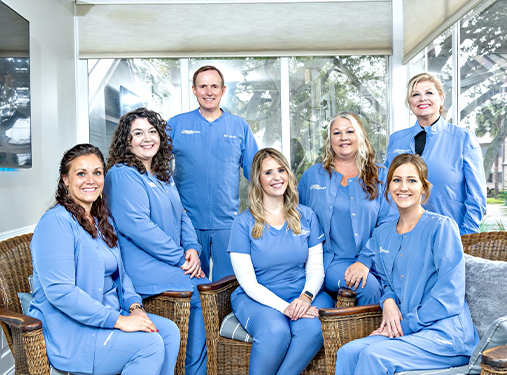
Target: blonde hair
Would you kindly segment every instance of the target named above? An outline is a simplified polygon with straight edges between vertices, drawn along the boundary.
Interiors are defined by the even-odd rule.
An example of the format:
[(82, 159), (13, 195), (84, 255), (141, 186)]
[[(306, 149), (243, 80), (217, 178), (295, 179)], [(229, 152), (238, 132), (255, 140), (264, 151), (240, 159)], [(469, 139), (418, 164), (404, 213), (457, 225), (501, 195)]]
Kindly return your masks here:
[(358, 117), (353, 113), (344, 111), (337, 114), (330, 120), (327, 130), (326, 138), (324, 143), (322, 164), (331, 176), (333, 171), (337, 171), (334, 162), (335, 154), (331, 144), (331, 129), (333, 124), (337, 119), (342, 118), (347, 119), (351, 124), (355, 131), (358, 143), (358, 150), (355, 156), (355, 163), (359, 173), (359, 177), (363, 190), (371, 201), (378, 196), (378, 185), (380, 182), (378, 178), (378, 167), (375, 162), (375, 151), (370, 142), (364, 126)]
[[(425, 82), (428, 81), (434, 84), (440, 96), (445, 96), (444, 94), (443, 87), (442, 83), (438, 77), (432, 74), (428, 73), (420, 73), (420, 74), (413, 76), (410, 80), (407, 85), (406, 100), (406, 105), (409, 106), (409, 101), (411, 96), (414, 91), (417, 84), (421, 82)], [(439, 113), (442, 115), (445, 109), (442, 101), (442, 103), (439, 109)]]
[(389, 168), (387, 176), (385, 195), (386, 200), (389, 202), (389, 196), (388, 198), (389, 189), (393, 175), (396, 169), (400, 166), (404, 164), (410, 164), (414, 165), (419, 174), (419, 178), (422, 184), (424, 191), (424, 198), (421, 204), (423, 204), (427, 202), (430, 196), (432, 185), (427, 178), (428, 174), (427, 166), (424, 160), (419, 155), (415, 154), (407, 154), (399, 154), (394, 158)]
[(291, 170), (286, 159), (278, 150), (271, 148), (265, 148), (258, 151), (254, 157), (252, 162), (251, 173), (251, 179), (248, 196), (249, 200), (249, 210), (255, 220), (255, 224), (252, 233), (253, 238), (257, 239), (261, 237), (263, 230), (268, 228), (268, 224), (265, 219), (265, 215), (263, 203), (263, 190), (260, 181), (260, 176), (262, 172), (262, 162), (266, 159), (271, 157), (278, 163), (288, 172), (288, 185), (283, 197), (284, 199), (284, 214), (287, 221), (287, 231), (290, 227), (294, 234), (299, 234), (301, 231), (301, 226), (300, 219), (301, 215), (298, 208), (299, 198), (297, 188), (297, 181), (295, 176)]

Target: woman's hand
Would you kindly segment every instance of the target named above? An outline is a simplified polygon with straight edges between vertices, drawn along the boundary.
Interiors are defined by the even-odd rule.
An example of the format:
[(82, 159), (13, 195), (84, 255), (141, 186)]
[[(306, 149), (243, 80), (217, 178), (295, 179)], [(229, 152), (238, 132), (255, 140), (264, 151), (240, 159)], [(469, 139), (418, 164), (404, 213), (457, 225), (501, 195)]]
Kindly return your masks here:
[(393, 298), (387, 298), (383, 303), (383, 317), (382, 322), (378, 330), (374, 331), (373, 333), (385, 336), (390, 338), (403, 336), (403, 331), (400, 323), (403, 318), (399, 309), (396, 303)]
[(369, 272), (369, 268), (357, 260), (356, 262), (349, 266), (345, 272), (345, 276), (346, 286), (357, 291), (362, 279), (362, 283), (361, 287), (364, 288), (366, 284), (367, 279)]
[(198, 253), (195, 249), (188, 249), (185, 253), (185, 262), (180, 268), (185, 271), (185, 274), (190, 274), (190, 278), (196, 277), (199, 278), (203, 278), (204, 274), (201, 270), (201, 264)]
[(311, 306), (311, 302), (308, 298), (304, 296), (300, 296), (291, 302), (284, 312), (284, 316), (285, 315), (295, 321), (301, 318), (313, 318), (318, 317), (318, 310), (315, 306)]
[(114, 326), (114, 328), (120, 329), (121, 331), (128, 332), (135, 332), (139, 331), (150, 332), (158, 332), (158, 331), (154, 324), (144, 311), (141, 309), (136, 309), (131, 312), (129, 316), (120, 315)]

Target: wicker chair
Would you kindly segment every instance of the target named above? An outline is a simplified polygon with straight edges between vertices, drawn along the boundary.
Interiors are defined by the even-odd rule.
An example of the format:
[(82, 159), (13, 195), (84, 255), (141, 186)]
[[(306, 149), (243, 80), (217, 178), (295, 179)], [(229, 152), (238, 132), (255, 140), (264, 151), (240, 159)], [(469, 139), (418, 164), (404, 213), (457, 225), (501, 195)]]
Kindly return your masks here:
[[(206, 332), (207, 353), (208, 357), (207, 364), (207, 375), (244, 375), (249, 373), (249, 363), (251, 346), (252, 344), (222, 337), (219, 334), (220, 326), (223, 320), (232, 310), (230, 298), (231, 294), (239, 285), (235, 277), (231, 275), (212, 283), (199, 285), (198, 289), (200, 293)], [(303, 373), (305, 375), (324, 375), (326, 369), (325, 365), (324, 350), (322, 349), (308, 366)]]
[[(30, 245), (32, 234), (27, 234), (0, 242), (0, 291), (1, 295), (0, 322), (11, 351), (15, 359), (15, 375), (49, 375), (50, 371), (42, 329), (42, 325), (39, 320), (23, 315), (17, 292), (30, 292), (28, 277), (33, 272)], [(154, 296), (144, 300), (143, 304), (148, 312), (167, 317), (174, 321), (179, 327), (181, 335), (181, 344), (175, 374), (184, 375), (184, 363), (188, 333), (188, 322), (192, 292), (165, 292), (160, 295)]]
[[(321, 320), (324, 339), (324, 344), (326, 360), (326, 370), (327, 375), (333, 375), (335, 372), (336, 360), (336, 353), (341, 346), (353, 340), (368, 336), (371, 332), (379, 327), (382, 320), (382, 310), (379, 304), (343, 308), (327, 309), (319, 309), (319, 315)], [(467, 254), (485, 259), (507, 261), (507, 232), (486, 232), (482, 233), (466, 235), (461, 237), (464, 250)]]

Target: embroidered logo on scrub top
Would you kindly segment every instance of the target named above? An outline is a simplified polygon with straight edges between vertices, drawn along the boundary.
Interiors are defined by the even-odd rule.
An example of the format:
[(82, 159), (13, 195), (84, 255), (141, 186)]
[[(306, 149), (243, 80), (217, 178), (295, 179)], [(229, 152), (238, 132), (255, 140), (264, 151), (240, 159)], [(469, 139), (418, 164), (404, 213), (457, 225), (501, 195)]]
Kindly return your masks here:
[(300, 234), (296, 234), (294, 233), (291, 235), (296, 236), (300, 236), (307, 235), (311, 232), (309, 230), (301, 229), (301, 230)]
[(394, 149), (393, 152), (393, 154), (400, 154), (407, 153), (411, 153), (411, 150), (409, 149)]
[(326, 188), (325, 186), (321, 186), (317, 184), (314, 184), (310, 186), (310, 190), (325, 190)]
[(380, 248), (380, 253), (389, 253), (389, 250), (386, 250), (381, 247)]
[(202, 131), (192, 130), (183, 130), (182, 129), (181, 134), (187, 134), (191, 135), (196, 134), (200, 134), (201, 132)]
[(228, 138), (235, 139), (238, 137), (234, 135), (230, 135), (224, 134), (224, 138)]
[(156, 184), (152, 182), (148, 182), (148, 185), (151, 187), (155, 187), (156, 189), (157, 185)]

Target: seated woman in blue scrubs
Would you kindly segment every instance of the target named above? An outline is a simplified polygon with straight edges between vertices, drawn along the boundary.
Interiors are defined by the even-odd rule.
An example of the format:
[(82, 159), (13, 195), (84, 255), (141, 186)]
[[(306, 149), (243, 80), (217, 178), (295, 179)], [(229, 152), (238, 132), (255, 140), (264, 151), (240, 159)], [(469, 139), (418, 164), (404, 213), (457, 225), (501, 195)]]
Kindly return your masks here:
[(288, 375), (300, 374), (322, 347), (323, 341), (318, 309), (333, 306), (332, 299), (321, 290), (324, 278), (322, 248), (324, 237), (317, 218), (311, 209), (298, 204), (297, 182), (283, 155), (275, 149), (265, 148), (256, 153), (252, 164), (249, 192), (249, 209), (240, 214), (234, 221), (228, 250), (236, 277), (240, 285), (231, 297), (232, 307), (237, 318), (253, 338), (249, 368), (249, 375)]
[(378, 303), (380, 296), (380, 284), (371, 271), (375, 254), (365, 247), (375, 228), (383, 222), (398, 215), (383, 198), (385, 176), (387, 169), (376, 165), (374, 150), (363, 125), (357, 116), (349, 112), (342, 112), (334, 116), (327, 129), (327, 136), (323, 147), (324, 153), (322, 162), (310, 167), (302, 176), (298, 187), (301, 203), (312, 208), (318, 217), (326, 237), (324, 248), (325, 289), (334, 293), (341, 287), (349, 286), (357, 291), (357, 305)]
[(465, 298), (465, 265), (462, 245), (458, 226), (453, 219), (426, 210), (420, 205), (429, 199), (431, 185), (427, 179), (428, 170), (421, 156), (410, 154), (401, 154), (392, 161), (387, 178), (387, 189), (399, 212), (399, 220), (390, 221), (376, 228), (368, 244), (375, 252), (375, 267), (381, 277), (383, 318), (380, 327), (371, 333), (368, 337), (350, 342), (338, 350), (335, 374), (392, 374), (403, 371), (437, 369), (465, 365), (479, 341)]
[(170, 320), (143, 312), (141, 297), (135, 292), (130, 279), (125, 273), (113, 226), (109, 220), (105, 197), (103, 193), (105, 165), (103, 157), (99, 149), (89, 144), (80, 144), (66, 152), (61, 162), (55, 205), (43, 215), (34, 231), (31, 247), (33, 260), (34, 293), (28, 314), (42, 321), (47, 352), (51, 365), (64, 372), (95, 374), (173, 374), (179, 348), (180, 336), (177, 326)]
[(432, 195), (424, 205), (424, 209), (447, 216), (455, 220), (460, 230), (460, 235), (475, 233), (479, 232), (479, 225), (486, 209), (486, 184), (481, 147), (474, 133), (465, 127), (457, 126), (447, 123), (442, 116), (444, 109), (444, 93), (441, 81), (434, 75), (427, 73), (422, 73), (411, 78), (407, 86), (406, 102), (410, 109), (417, 118), (417, 122), (412, 127), (395, 132), (390, 136), (385, 165), (389, 166), (396, 155), (404, 153), (412, 153), (420, 155), (428, 166), (429, 180), (433, 183)]
[(108, 198), (108, 206), (112, 214), (117, 231), (119, 244), (126, 271), (132, 280), (135, 290), (144, 298), (170, 290), (192, 291), (185, 369), (187, 375), (206, 375), (206, 354), (205, 331), (199, 294), (196, 285), (209, 282), (200, 268), (199, 255), (201, 251), (194, 228), (181, 203), (178, 192), (171, 177), (170, 163), (173, 158), (171, 140), (166, 133), (166, 123), (158, 113), (141, 107), (122, 116), (113, 134), (108, 159), (105, 188)]

